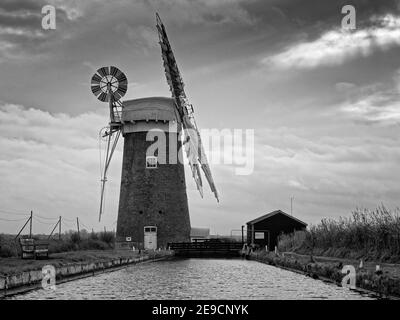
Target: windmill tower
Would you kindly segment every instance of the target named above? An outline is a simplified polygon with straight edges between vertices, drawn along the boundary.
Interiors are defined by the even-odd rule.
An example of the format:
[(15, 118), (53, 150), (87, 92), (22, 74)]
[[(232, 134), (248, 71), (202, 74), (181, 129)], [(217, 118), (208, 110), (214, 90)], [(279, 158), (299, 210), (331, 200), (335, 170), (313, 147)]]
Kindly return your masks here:
[[(108, 101), (110, 109), (110, 125), (101, 135), (108, 140), (105, 156), (100, 207), (100, 219), (103, 211), (104, 186), (107, 179), (107, 170), (121, 133), (124, 138), (123, 161), (117, 227), (117, 241), (122, 242), (129, 241), (137, 248), (154, 249), (158, 247), (166, 247), (169, 242), (184, 242), (190, 240), (190, 223), (182, 150), (183, 145), (197, 188), (203, 197), (202, 181), (200, 169), (202, 169), (212, 191), (218, 201), (218, 194), (214, 183), (194, 117), (193, 109), (186, 96), (182, 79), (163, 24), (157, 14), (157, 26), (166, 76), (173, 98), (161, 97), (151, 97), (120, 102), (120, 98), (125, 94), (127, 81), (123, 73), (114, 67), (98, 69), (98, 74), (92, 77), (92, 91), (102, 101)], [(155, 141), (158, 147), (154, 149)]]

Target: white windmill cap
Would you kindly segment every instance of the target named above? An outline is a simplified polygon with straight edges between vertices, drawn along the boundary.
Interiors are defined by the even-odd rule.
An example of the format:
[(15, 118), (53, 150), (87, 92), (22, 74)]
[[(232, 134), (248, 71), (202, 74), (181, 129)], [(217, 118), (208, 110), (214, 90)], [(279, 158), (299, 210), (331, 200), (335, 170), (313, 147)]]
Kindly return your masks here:
[(173, 98), (163, 97), (149, 97), (147, 98), (143, 98), (125, 101), (123, 103), (122, 122), (148, 121), (174, 121), (181, 122), (178, 116), (175, 101)]

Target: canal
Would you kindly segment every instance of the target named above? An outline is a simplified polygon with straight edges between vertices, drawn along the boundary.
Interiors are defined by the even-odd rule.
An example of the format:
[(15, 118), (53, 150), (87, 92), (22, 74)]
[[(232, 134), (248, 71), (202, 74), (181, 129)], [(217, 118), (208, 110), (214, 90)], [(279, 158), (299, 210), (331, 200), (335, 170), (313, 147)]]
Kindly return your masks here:
[(370, 297), (330, 284), (288, 271), (254, 261), (235, 259), (178, 259), (134, 265), (118, 271), (103, 274), (58, 285), (56, 290), (38, 290), (22, 295), (14, 296), (13, 299), (121, 299), (245, 299), (372, 299)]

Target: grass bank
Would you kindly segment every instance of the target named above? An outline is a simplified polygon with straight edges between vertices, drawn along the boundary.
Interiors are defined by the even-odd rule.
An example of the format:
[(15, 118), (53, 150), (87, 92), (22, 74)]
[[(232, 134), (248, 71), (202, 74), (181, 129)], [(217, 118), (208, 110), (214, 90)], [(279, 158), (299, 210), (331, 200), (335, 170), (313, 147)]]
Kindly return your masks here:
[(155, 258), (160, 257), (164, 252), (152, 252), (139, 254), (136, 250), (136, 252), (124, 250), (85, 250), (83, 251), (78, 251), (58, 253), (50, 255), (49, 259), (37, 260), (32, 260), (28, 259), (24, 260), (18, 257), (0, 258), (0, 275), (12, 275), (34, 270), (41, 270), (44, 265), (52, 265), (57, 268), (69, 265), (84, 263), (91, 263), (106, 262), (114, 260), (131, 258), (134, 259), (146, 255), (150, 255)]
[[(34, 235), (32, 238), (36, 240), (44, 240), (49, 242), (49, 253), (51, 254), (67, 252), (90, 250), (109, 250), (114, 248), (115, 236), (114, 232), (95, 232), (89, 233), (85, 231), (81, 231), (79, 235), (77, 232), (68, 232), (63, 234), (59, 237), (48, 239), (48, 235)], [(20, 248), (18, 239), (15, 239), (15, 235), (0, 234), (0, 258), (18, 257), (20, 253)]]
[(382, 206), (374, 210), (360, 209), (355, 210), (350, 217), (342, 217), (336, 220), (332, 219), (323, 219), (319, 224), (310, 226), (307, 231), (300, 231), (287, 235), (282, 235), (279, 240), (278, 249), (282, 252), (295, 252), (301, 254), (353, 259), (362, 259), (366, 261), (400, 263), (400, 215), (399, 209), (391, 211)]
[(335, 283), (340, 286), (343, 278), (342, 270), (344, 265), (353, 265), (356, 270), (356, 286), (360, 291), (364, 290), (372, 292), (378, 296), (384, 298), (400, 298), (400, 280), (399, 265), (387, 264), (382, 264), (380, 272), (375, 272), (375, 264), (371, 263), (367, 263), (363, 268), (359, 268), (358, 261), (334, 258), (318, 257), (314, 257), (292, 253), (284, 253), (276, 254), (271, 252), (257, 251), (250, 255), (250, 259), (256, 260), (271, 265), (285, 268), (292, 271), (296, 271), (316, 279), (324, 280)]

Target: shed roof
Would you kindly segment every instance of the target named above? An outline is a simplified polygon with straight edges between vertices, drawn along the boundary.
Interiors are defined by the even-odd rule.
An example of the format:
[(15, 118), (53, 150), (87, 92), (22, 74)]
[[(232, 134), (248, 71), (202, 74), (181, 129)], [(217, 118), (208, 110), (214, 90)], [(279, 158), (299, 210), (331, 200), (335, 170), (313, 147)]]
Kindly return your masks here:
[(280, 210), (277, 210), (270, 213), (264, 215), (251, 221), (247, 222), (247, 224), (254, 224), (264, 220), (276, 215), (277, 214), (281, 214), (286, 216), (304, 225), (305, 226), (307, 226), (308, 225), (304, 222), (284, 212)]
[(210, 229), (206, 228), (191, 228), (191, 231), (190, 236), (193, 237), (205, 237), (203, 238), (209, 237), (210, 233)]

